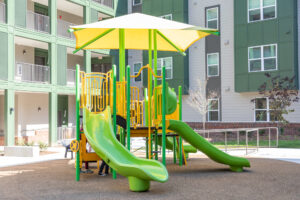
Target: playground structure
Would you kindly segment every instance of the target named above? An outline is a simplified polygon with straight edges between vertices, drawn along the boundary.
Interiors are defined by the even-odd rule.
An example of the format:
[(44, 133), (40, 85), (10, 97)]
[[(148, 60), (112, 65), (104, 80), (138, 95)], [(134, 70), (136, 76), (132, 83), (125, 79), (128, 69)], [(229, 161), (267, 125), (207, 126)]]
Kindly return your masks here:
[[(165, 66), (162, 67), (160, 76), (157, 72), (157, 51), (176, 51), (185, 56), (184, 51), (194, 42), (211, 34), (219, 35), (216, 30), (206, 29), (141, 14), (131, 14), (124, 16), (91, 24), (73, 27), (72, 28), (76, 37), (76, 48), (75, 53), (81, 49), (119, 49), (119, 77), (117, 81), (116, 66), (112, 66), (112, 71), (105, 73), (89, 73), (81, 72), (79, 66), (76, 67), (76, 111), (77, 127), (76, 141), (72, 142), (76, 153), (76, 180), (79, 181), (81, 161), (86, 160), (86, 156), (81, 152), (86, 150), (81, 150), (83, 142), (80, 136), (80, 115), (83, 114), (83, 125), (84, 135), (98, 156), (108, 164), (113, 171), (113, 178), (116, 179), (116, 172), (124, 176), (128, 177), (130, 190), (135, 191), (147, 191), (150, 186), (150, 181), (166, 182), (168, 178), (168, 173), (166, 169), (166, 148), (173, 150), (174, 162), (178, 153), (179, 165), (186, 164), (186, 155), (198, 149), (216, 162), (228, 165), (232, 171), (241, 172), (244, 167), (251, 167), (247, 159), (231, 156), (217, 149), (182, 121), (182, 91), (180, 85), (178, 89), (178, 100), (174, 89), (169, 88), (166, 79)], [(149, 65), (143, 66), (136, 75), (130, 75), (130, 66), (125, 67), (125, 49), (148, 49)], [(147, 138), (146, 147), (146, 159), (138, 158), (130, 153), (130, 137), (143, 137)], [(143, 70), (147, 70), (147, 86), (142, 97), (142, 91), (135, 87), (131, 87), (130, 79), (140, 76)], [(161, 162), (158, 161), (158, 145), (162, 146)], [(182, 146), (182, 139), (191, 144), (193, 146)], [(120, 137), (120, 143), (116, 137), (117, 133)]]

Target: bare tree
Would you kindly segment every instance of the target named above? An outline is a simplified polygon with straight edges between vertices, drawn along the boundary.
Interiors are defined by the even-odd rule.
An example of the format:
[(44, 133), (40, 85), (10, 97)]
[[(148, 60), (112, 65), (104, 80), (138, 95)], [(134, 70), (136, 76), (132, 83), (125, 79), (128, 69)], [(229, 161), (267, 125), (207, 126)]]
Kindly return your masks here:
[[(280, 124), (285, 125), (289, 123), (285, 117), (290, 113), (294, 112), (294, 109), (289, 108), (292, 104), (299, 101), (298, 90), (295, 85), (296, 77), (281, 77), (278, 75), (272, 77), (270, 73), (265, 73), (265, 75), (267, 80), (259, 87), (259, 94), (264, 98), (268, 98), (269, 100), (270, 117), (270, 121), (277, 123), (278, 128)], [(255, 103), (257, 99), (250, 100)], [(257, 118), (262, 117), (258, 115)]]
[(190, 89), (189, 90), (189, 96), (187, 100), (188, 104), (192, 107), (196, 109), (202, 116), (202, 121), (203, 125), (202, 127), (205, 133), (206, 114), (208, 113), (210, 107), (215, 106), (210, 104), (212, 103), (209, 100), (217, 97), (217, 93), (214, 91), (207, 91), (206, 89), (207, 83), (207, 79), (203, 80), (198, 80), (196, 86)]

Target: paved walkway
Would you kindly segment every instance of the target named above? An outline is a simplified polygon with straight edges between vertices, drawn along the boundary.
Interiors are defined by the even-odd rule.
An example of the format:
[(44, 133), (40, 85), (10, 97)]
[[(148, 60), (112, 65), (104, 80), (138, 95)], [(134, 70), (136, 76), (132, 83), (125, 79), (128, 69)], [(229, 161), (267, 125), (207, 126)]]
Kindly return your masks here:
[[(256, 149), (249, 149), (247, 156), (245, 149), (230, 149), (226, 152), (235, 156), (243, 156), (253, 158), (266, 158), (279, 160), (296, 163), (300, 164), (300, 149), (295, 149), (275, 148), (260, 148), (257, 152)], [(20, 165), (29, 164), (48, 161), (64, 159), (65, 148), (60, 147), (58, 148), (48, 148), (48, 150), (46, 151), (55, 152), (50, 154), (32, 158), (28, 157), (12, 157), (0, 156), (0, 168), (3, 167), (15, 166)], [(204, 154), (198, 151), (198, 153), (194, 154), (190, 154), (190, 158), (204, 157)], [(166, 155), (171, 158), (172, 152)], [(68, 153), (68, 157), (70, 157), (70, 153)]]
[[(64, 159), (65, 148), (64, 148), (51, 147), (46, 150), (52, 153), (46, 155), (42, 155), (38, 157), (14, 157), (4, 156), (0, 156), (0, 168), (3, 167), (7, 167), (20, 165), (36, 163), (41, 162)], [(69, 152), (68, 157), (70, 157), (70, 153)]]

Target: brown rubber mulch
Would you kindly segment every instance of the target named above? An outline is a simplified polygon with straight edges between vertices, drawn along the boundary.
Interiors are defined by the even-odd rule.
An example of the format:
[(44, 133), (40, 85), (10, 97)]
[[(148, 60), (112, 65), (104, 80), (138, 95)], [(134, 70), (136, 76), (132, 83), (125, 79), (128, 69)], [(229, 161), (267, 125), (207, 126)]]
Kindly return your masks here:
[(282, 161), (263, 159), (250, 159), (252, 167), (244, 172), (240, 173), (230, 172), (228, 167), (213, 162), (205, 158), (191, 158), (188, 163), (188, 166), (182, 167), (172, 164), (168, 164), (169, 178), (168, 182), (162, 183), (152, 182), (150, 191), (141, 193), (135, 193), (129, 191), (127, 179), (118, 175), (118, 180), (112, 180), (111, 176), (101, 177), (96, 174), (82, 174), (80, 182), (75, 182), (75, 173), (74, 164), (67, 160), (61, 160), (7, 168), (0, 168), (0, 200), (18, 199), (23, 200), (41, 200), (45, 199), (54, 200), (72, 200), (133, 199), (162, 199), (166, 200), (170, 199), (201, 199), (205, 200), (212, 199), (231, 200), (235, 199), (248, 200), (258, 199), (271, 200), (300, 199), (300, 165)]

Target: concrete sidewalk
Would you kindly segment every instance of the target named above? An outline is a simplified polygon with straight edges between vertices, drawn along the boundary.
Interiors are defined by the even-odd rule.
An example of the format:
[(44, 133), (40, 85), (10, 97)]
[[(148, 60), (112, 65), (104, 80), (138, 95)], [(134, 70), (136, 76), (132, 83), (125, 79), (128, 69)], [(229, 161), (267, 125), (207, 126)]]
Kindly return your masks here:
[[(64, 159), (65, 149), (64, 147), (49, 147), (47, 150), (47, 151), (52, 153), (45, 155), (41, 155), (38, 157), (14, 157), (4, 156), (0, 156), (0, 168), (5, 167), (15, 166), (20, 165), (30, 164), (34, 163), (43, 162), (47, 161)], [(68, 152), (68, 158), (70, 158), (70, 154)]]

